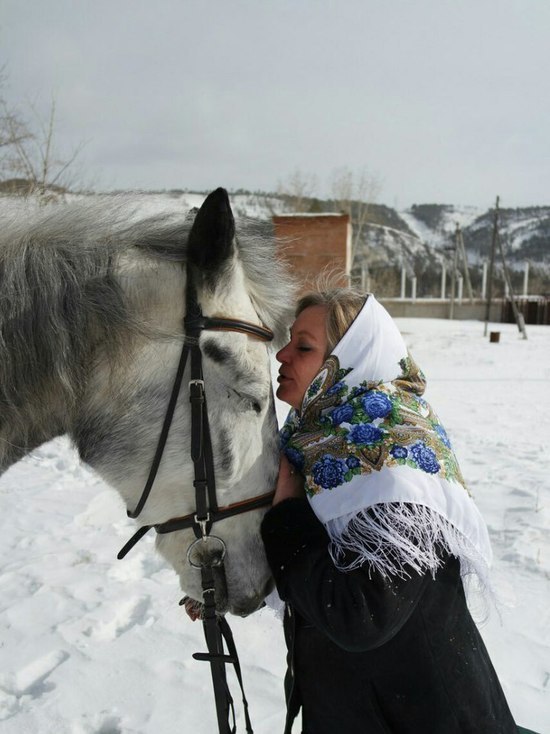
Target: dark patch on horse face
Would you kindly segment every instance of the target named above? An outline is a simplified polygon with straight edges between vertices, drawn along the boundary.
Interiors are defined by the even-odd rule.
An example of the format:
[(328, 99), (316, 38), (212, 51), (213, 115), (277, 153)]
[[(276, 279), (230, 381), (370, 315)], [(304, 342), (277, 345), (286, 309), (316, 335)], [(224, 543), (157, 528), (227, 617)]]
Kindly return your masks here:
[[(243, 376), (239, 372), (236, 366), (236, 361), (230, 350), (221, 347), (212, 340), (203, 341), (202, 348), (203, 354), (216, 363), (225, 365), (234, 371), (234, 381), (243, 381)], [(262, 411), (262, 407), (261, 403), (250, 396), (241, 393), (231, 386), (232, 391), (247, 405), (247, 409), (250, 408), (258, 414)]]
[(231, 449), (231, 441), (229, 433), (223, 430), (220, 434), (220, 465), (222, 470), (228, 474), (231, 472), (233, 464), (233, 453)]
[(232, 356), (230, 351), (219, 346), (213, 340), (208, 340), (203, 343), (202, 348), (205, 355), (217, 363), (226, 363), (231, 362)]

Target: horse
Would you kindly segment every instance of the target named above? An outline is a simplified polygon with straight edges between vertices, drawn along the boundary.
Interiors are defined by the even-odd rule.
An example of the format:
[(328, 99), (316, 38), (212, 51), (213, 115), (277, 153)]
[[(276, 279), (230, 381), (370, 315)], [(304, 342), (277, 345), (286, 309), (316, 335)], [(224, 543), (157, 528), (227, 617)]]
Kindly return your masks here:
[[(6, 218), (0, 232), (0, 473), (45, 441), (67, 433), (84, 461), (121, 495), (131, 515), (138, 502), (154, 455), (186, 334), (183, 329), (188, 276), (193, 278), (197, 301), (205, 317), (230, 318), (267, 327), (274, 334), (274, 346), (281, 344), (287, 332), (293, 283), (276, 254), (272, 237), (259, 223), (243, 222), (237, 231), (227, 192), (219, 188), (208, 196), (198, 211), (143, 215), (135, 201), (95, 195), (72, 203), (51, 204), (29, 215)], [(267, 345), (249, 334), (232, 331), (204, 331), (194, 339), (201, 351), (219, 505), (230, 505), (273, 490), (278, 472), (278, 438)], [(216, 612), (246, 616), (260, 607), (273, 584), (258, 531), (265, 507), (224, 519), (216, 524), (216, 533), (226, 545), (225, 574), (216, 576)], [(194, 512), (193, 465), (189, 452), (191, 424), (188, 394), (180, 391), (156, 479), (139, 519), (142, 525), (156, 525)], [(202, 600), (200, 574), (187, 560), (186, 550), (196, 538), (191, 528), (157, 536), (156, 549), (176, 571), (182, 589), (192, 600)]]

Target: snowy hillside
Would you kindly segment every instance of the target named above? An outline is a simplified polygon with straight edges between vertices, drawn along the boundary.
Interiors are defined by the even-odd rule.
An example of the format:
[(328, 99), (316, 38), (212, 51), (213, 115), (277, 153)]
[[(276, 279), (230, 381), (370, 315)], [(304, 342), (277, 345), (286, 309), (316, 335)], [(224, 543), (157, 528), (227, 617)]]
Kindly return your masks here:
[[(81, 464), (65, 438), (45, 445), (5, 473), (0, 482), (0, 733), (5, 734), (170, 734), (175, 731), (209, 734), (216, 730), (208, 666), (191, 659), (191, 653), (205, 649), (200, 626), (189, 621), (178, 606), (181, 593), (174, 573), (156, 556), (149, 538), (120, 563), (114, 556), (133, 531), (119, 497)], [(543, 734), (550, 732), (550, 476), (550, 406), (549, 327), (529, 327), (529, 341), (520, 340), (514, 326), (501, 324), (501, 344), (488, 344), (480, 323), (403, 319), (398, 322), (412, 353), (428, 375), (428, 396), (448, 429), (470, 486), (488, 524), (495, 554), (493, 583), (501, 604), (482, 632), (517, 721)], [(230, 618), (239, 650), (255, 731), (259, 734), (281, 734), (284, 715), (282, 684), (285, 653), (280, 621), (266, 608), (246, 620)], [(284, 417), (284, 406), (278, 405), (279, 416)]]
[[(474, 264), (488, 257), (493, 225), (493, 214), (491, 209), (484, 210), (472, 207), (432, 204), (414, 205), (408, 209), (398, 211), (380, 204), (371, 204), (368, 221), (363, 230), (357, 252), (357, 264), (366, 259), (371, 266), (381, 263), (401, 267), (402, 263), (411, 271), (421, 272), (450, 256), (448, 250), (452, 244), (457, 223), (461, 226), (469, 261)], [(500, 231), (511, 267), (522, 267), (525, 259), (550, 274), (550, 207), (532, 207), (521, 209), (502, 209), (500, 216)], [(240, 192), (229, 195), (236, 216), (270, 221), (273, 215), (293, 211), (290, 199), (272, 194)], [(155, 193), (148, 192), (128, 194), (145, 214), (158, 213), (168, 210), (187, 210), (202, 203), (206, 194), (175, 191)], [(17, 212), (29, 206), (34, 207), (37, 203), (6, 195), (0, 197), (0, 215)], [(335, 203), (329, 200), (310, 199), (304, 205), (306, 211), (334, 211)], [(65, 200), (77, 199), (79, 195), (67, 194)]]
[[(445, 205), (415, 205), (408, 210), (400, 213), (401, 217), (415, 234), (431, 247), (440, 252), (452, 243), (457, 224), (461, 227), (465, 246), (470, 262), (476, 262), (488, 257), (494, 223), (494, 215), (492, 210), (483, 210), (472, 207), (464, 207)], [(499, 231), (510, 266), (521, 266), (525, 260), (529, 260), (534, 264), (550, 267), (550, 207), (533, 207), (520, 209), (501, 209), (499, 213)]]

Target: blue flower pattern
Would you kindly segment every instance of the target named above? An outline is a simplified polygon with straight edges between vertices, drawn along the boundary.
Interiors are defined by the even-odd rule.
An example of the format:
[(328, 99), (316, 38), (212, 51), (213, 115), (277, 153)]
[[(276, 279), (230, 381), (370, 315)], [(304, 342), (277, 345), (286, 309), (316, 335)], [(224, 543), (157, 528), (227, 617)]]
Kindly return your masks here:
[(405, 459), (408, 455), (408, 451), (406, 447), (400, 445), (394, 444), (390, 450), (390, 454), (397, 459)]
[(345, 481), (345, 475), (348, 470), (347, 464), (344, 460), (335, 458), (330, 455), (326, 455), (312, 465), (312, 473), (315, 483), (321, 487), (327, 489), (331, 489), (340, 485)]
[(349, 423), (353, 417), (354, 413), (353, 405), (345, 404), (334, 409), (331, 414), (331, 420), (334, 427), (343, 423)]
[(303, 453), (299, 450), (291, 446), (286, 446), (284, 449), (284, 453), (289, 461), (291, 465), (301, 472), (304, 467), (304, 457)]
[(436, 454), (431, 448), (427, 447), (425, 443), (420, 442), (412, 446), (411, 453), (414, 460), (421, 469), (427, 473), (436, 474), (440, 469), (440, 465), (437, 460)]
[(392, 402), (386, 394), (380, 391), (370, 391), (361, 401), (363, 407), (366, 413), (373, 419), (386, 417), (392, 411)]
[[(367, 382), (349, 388), (344, 377), (352, 370), (340, 370), (333, 384), (323, 391), (322, 380), (316, 379), (310, 386), (307, 397), (320, 395), (324, 403), (302, 428), (300, 414), (293, 413), (281, 431), (281, 441), (284, 451), (292, 465), (306, 476), (306, 490), (311, 496), (324, 489), (332, 490), (350, 481), (355, 475), (367, 474), (384, 466), (407, 466), (430, 475), (439, 474), (443, 477), (464, 483), (454, 456), (447, 433), (427, 403), (415, 391), (394, 387), (393, 383), (373, 385)], [(407, 378), (410, 367), (402, 361), (403, 375)], [(308, 432), (315, 436), (311, 442), (307, 441)], [(324, 438), (320, 442), (318, 430), (323, 432)]]
[(307, 396), (308, 398), (312, 398), (319, 390), (321, 386), (322, 382), (322, 380), (318, 378), (314, 380), (308, 388), (307, 392)]
[(374, 444), (382, 439), (383, 435), (382, 430), (371, 424), (359, 424), (352, 427), (351, 431), (348, 434), (348, 439), (353, 443), (359, 445), (370, 445)]
[(434, 426), (434, 429), (438, 435), (441, 440), (443, 444), (449, 448), (451, 448), (451, 443), (449, 438), (443, 426), (439, 424)]

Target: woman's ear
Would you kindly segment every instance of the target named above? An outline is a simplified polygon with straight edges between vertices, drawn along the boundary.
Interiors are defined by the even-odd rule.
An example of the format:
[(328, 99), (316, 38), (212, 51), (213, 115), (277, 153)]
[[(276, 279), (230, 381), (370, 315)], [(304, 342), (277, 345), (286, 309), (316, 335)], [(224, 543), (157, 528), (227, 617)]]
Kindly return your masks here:
[(217, 272), (223, 264), (232, 254), (234, 245), (235, 223), (227, 192), (224, 188), (219, 188), (209, 194), (196, 214), (188, 239), (188, 260), (201, 271), (210, 274)]

